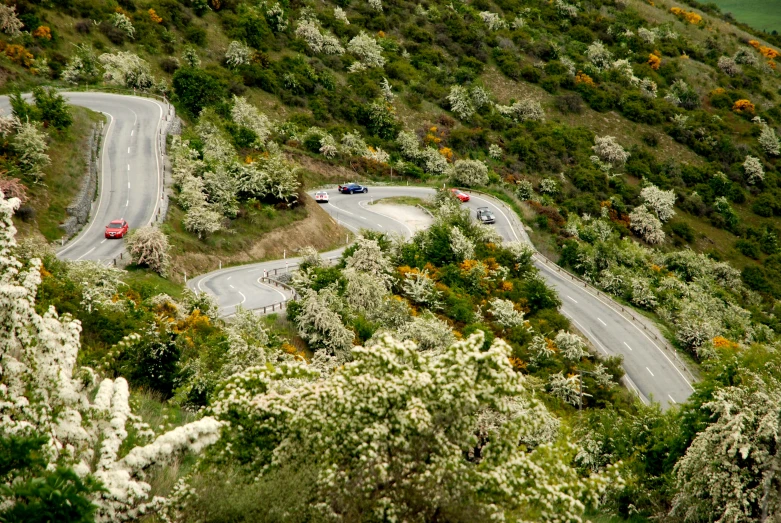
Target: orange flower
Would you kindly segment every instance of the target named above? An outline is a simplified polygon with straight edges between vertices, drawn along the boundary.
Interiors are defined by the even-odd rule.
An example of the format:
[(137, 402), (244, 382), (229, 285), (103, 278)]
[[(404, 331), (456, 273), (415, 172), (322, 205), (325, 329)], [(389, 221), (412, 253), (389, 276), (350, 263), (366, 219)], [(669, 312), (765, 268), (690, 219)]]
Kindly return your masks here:
[(595, 87), (595, 83), (591, 77), (579, 70), (575, 78), (575, 84), (584, 84), (590, 87)]
[(46, 26), (39, 26), (31, 35), (36, 38), (41, 38), (47, 40), (51, 40), (52, 38), (51, 29)]
[(380, 38), (385, 38), (386, 34), (385, 35), (384, 31), (380, 30), (379, 32), (378, 30), (377, 36)]
[(759, 49), (761, 44), (756, 40), (751, 40), (747, 43), (756, 49)]
[(13, 62), (28, 68), (31, 66), (34, 59), (34, 56), (26, 50), (23, 46), (15, 44), (6, 46), (5, 51), (6, 56)]
[(719, 87), (710, 92), (709, 95), (712, 96), (720, 95), (725, 93), (725, 89)]
[(447, 147), (442, 147), (444, 148), (439, 149), (439, 153), (449, 161), (453, 161), (453, 153), (451, 149)]
[(755, 111), (755, 107), (753, 103), (749, 100), (744, 99), (740, 99), (735, 102), (732, 109), (735, 112), (740, 113), (747, 112), (753, 114)]
[(512, 367), (517, 370), (521, 370), (526, 369), (527, 365), (524, 361), (519, 358), (512, 356), (511, 355), (508, 359)]
[(733, 342), (726, 338), (721, 336), (717, 336), (712, 339), (713, 346), (717, 348), (724, 348), (735, 349), (739, 347), (737, 343)]
[(509, 281), (503, 281), (501, 284), (501, 290), (504, 291), (512, 291), (513, 289), (513, 283)]
[(650, 54), (649, 57), (648, 62), (647, 62), (653, 70), (658, 70), (660, 67), (662, 62), (661, 57), (655, 54)]
[(158, 24), (162, 22), (164, 20), (159, 16), (158, 16), (154, 9), (149, 8), (148, 13), (152, 22)]
[(759, 52), (764, 56), (772, 60), (779, 57), (780, 56), (779, 52), (774, 49), (764, 46), (759, 47)]
[(686, 11), (678, 7), (674, 7), (669, 10), (675, 15), (683, 18), (691, 24), (699, 24), (700, 21), (702, 21), (702, 17), (699, 15), (693, 12)]
[(770, 67), (775, 70), (777, 68), (777, 64), (775, 61), (771, 60), (767, 62)]

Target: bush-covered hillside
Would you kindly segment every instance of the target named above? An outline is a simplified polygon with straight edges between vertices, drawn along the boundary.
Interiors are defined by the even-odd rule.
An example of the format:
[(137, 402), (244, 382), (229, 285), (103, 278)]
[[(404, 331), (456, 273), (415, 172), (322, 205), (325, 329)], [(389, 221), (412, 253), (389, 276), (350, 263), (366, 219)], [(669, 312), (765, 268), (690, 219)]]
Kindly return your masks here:
[[(143, 228), (129, 238), (130, 271), (59, 261), (44, 246), (15, 242), (11, 217), (24, 218), (17, 196), (46, 189), (43, 169), (55, 159), (49, 144), (65, 139), (86, 118), (48, 90), (37, 89), (34, 107), (14, 98), (13, 113), (0, 119), (4, 197), (0, 204), (0, 494), (0, 520), (147, 521), (578, 521), (582, 519), (746, 522), (780, 517), (779, 463), (781, 235), (779, 38), (736, 25), (711, 4), (631, 0), (305, 1), (213, 0), (8, 0), (0, 5), (0, 86), (7, 93), (43, 86), (153, 91), (172, 100), (186, 125), (169, 143), (174, 206), (161, 228)], [(212, 267), (222, 255), (236, 262), (273, 256), (270, 231), (318, 216), (307, 204), (304, 189), (349, 179), (390, 184), (401, 176), (405, 182), (480, 188), (506, 201), (523, 217), (538, 248), (600, 289), (655, 319), (702, 376), (689, 402), (666, 411), (643, 405), (620, 386), (621, 361), (596, 358), (559, 310), (560, 300), (533, 268), (529, 246), (501, 243), (492, 230), (473, 223), (447, 191), (428, 202), (435, 224), (409, 239), (365, 232), (334, 266), (326, 266), (311, 246), (291, 283), (300, 295), (283, 316), (261, 319), (243, 310), (226, 323), (206, 294), (192, 295), (171, 282), (177, 268)], [(300, 227), (296, 241), (326, 247), (338, 230)]]

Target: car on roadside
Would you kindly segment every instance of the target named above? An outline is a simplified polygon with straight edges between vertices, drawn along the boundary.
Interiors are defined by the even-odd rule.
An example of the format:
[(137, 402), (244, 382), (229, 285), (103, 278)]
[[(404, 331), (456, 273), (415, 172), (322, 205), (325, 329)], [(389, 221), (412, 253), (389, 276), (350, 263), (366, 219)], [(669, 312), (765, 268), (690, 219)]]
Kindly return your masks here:
[(488, 207), (479, 207), (476, 212), (476, 216), (479, 221), (484, 224), (492, 224), (496, 222), (495, 216)]
[(329, 201), (329, 196), (327, 192), (325, 191), (317, 191), (314, 196), (315, 201), (319, 203), (328, 203)]
[(105, 233), (105, 238), (114, 239), (119, 239), (124, 237), (127, 233), (129, 229), (129, 225), (128, 222), (122, 219), (112, 221), (106, 226)]
[(349, 183), (347, 184), (338, 186), (338, 191), (343, 194), (366, 193), (368, 192), (368, 188), (364, 186), (354, 183)]
[(458, 189), (452, 187), (451, 192), (451, 193), (462, 202), (466, 202), (470, 201), (470, 195)]

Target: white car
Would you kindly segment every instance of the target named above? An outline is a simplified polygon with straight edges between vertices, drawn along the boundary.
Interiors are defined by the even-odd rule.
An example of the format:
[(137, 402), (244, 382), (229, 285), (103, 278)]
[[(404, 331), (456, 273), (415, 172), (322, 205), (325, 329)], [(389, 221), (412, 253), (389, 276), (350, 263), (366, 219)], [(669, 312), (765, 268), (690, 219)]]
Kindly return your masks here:
[(319, 191), (315, 193), (314, 198), (316, 202), (321, 203), (326, 203), (329, 201), (329, 197), (327, 192), (325, 191)]

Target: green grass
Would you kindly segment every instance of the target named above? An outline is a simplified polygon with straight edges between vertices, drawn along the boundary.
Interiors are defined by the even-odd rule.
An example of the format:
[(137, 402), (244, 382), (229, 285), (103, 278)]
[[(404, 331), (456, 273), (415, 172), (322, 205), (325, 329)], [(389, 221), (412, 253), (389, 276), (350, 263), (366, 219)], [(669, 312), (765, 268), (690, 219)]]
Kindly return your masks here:
[(735, 19), (759, 30), (770, 32), (774, 30), (781, 31), (781, 2), (778, 0), (709, 0), (709, 2), (716, 5), (725, 13), (731, 13)]
[(60, 131), (53, 129), (48, 130), (50, 137), (48, 154), (52, 160), (51, 165), (46, 169), (42, 183), (36, 184), (29, 180), (23, 180), (29, 189), (30, 205), (35, 211), (35, 222), (39, 231), (50, 241), (61, 238), (64, 233), (58, 226), (68, 217), (66, 209), (78, 192), (87, 169), (86, 151), (88, 138), (92, 130), (93, 124), (103, 120), (104, 116), (85, 108), (72, 106), (74, 122), (70, 128)]
[(374, 200), (371, 204), (376, 204), (380, 203), (384, 204), (405, 205), (414, 207), (419, 205), (430, 210), (435, 209), (430, 200), (415, 197), (405, 196), (398, 196), (396, 197), (391, 197)]
[(159, 294), (166, 294), (176, 299), (182, 298), (184, 286), (162, 277), (153, 272), (135, 265), (131, 265), (126, 268), (127, 272), (123, 279), (131, 288), (138, 289), (145, 297), (146, 295), (153, 296)]

